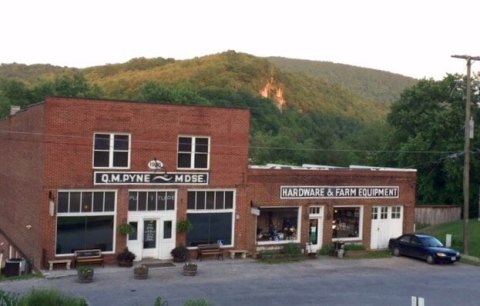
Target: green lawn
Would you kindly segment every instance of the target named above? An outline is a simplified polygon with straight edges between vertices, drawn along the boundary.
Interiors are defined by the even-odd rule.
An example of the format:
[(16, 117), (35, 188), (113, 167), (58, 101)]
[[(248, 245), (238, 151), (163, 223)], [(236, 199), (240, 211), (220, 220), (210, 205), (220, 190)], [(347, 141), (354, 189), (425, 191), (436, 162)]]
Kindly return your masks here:
[[(446, 234), (452, 234), (452, 248), (456, 249), (462, 253), (463, 253), (463, 228), (464, 224), (463, 220), (437, 225), (420, 229), (416, 232), (434, 236), (445, 244)], [(468, 233), (469, 239), (469, 256), (480, 257), (480, 222), (476, 219), (469, 219), (469, 229)]]

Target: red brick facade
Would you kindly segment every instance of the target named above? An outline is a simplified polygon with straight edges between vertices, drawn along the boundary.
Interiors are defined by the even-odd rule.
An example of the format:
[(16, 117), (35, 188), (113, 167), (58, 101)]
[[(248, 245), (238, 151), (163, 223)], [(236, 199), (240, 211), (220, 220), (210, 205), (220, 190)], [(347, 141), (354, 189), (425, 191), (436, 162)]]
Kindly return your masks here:
[[(26, 257), (32, 259), (35, 266), (40, 267), (49, 259), (56, 257), (56, 242), (57, 216), (50, 212), (52, 201), (56, 211), (58, 204), (58, 192), (62, 190), (112, 190), (116, 192), (115, 225), (129, 218), (129, 190), (160, 190), (167, 189), (176, 191), (176, 219), (185, 219), (187, 211), (187, 195), (189, 190), (234, 190), (233, 244), (230, 248), (243, 249), (255, 252), (256, 216), (251, 213), (252, 206), (287, 206), (302, 207), (299, 242), (307, 242), (308, 206), (321, 205), (325, 210), (323, 245), (331, 243), (331, 210), (334, 205), (345, 205), (352, 204), (364, 206), (363, 215), (362, 241), (368, 246), (370, 235), (370, 208), (374, 205), (402, 205), (404, 209), (403, 231), (412, 231), (414, 222), (415, 172), (355, 170), (286, 170), (248, 169), (248, 152), (250, 124), (250, 112), (245, 109), (187, 106), (131, 102), (51, 97), (41, 104), (35, 105), (0, 122), (0, 250), (7, 254), (7, 246), (11, 243)], [(206, 171), (209, 177), (208, 184), (198, 186), (183, 184), (165, 186), (119, 185), (94, 185), (93, 147), (94, 133), (124, 133), (131, 136), (130, 151), (130, 167), (119, 172), (148, 172), (147, 164), (154, 159), (162, 161), (166, 172), (179, 172), (177, 165), (179, 135), (203, 136), (210, 138), (209, 167)], [(350, 199), (280, 200), (280, 185), (317, 186), (399, 186), (400, 193), (397, 199)], [(113, 252), (105, 252), (106, 262), (115, 262), (114, 254), (126, 246), (125, 237), (115, 233)], [(185, 235), (176, 235), (176, 244), (185, 242)]]
[[(331, 245), (332, 239), (332, 220), (334, 206), (359, 206), (363, 207), (363, 225), (361, 239), (352, 239), (352, 242), (361, 242), (366, 248), (370, 248), (371, 222), (371, 207), (376, 206), (403, 206), (403, 232), (412, 232), (414, 228), (415, 192), (415, 185), (416, 173), (412, 171), (393, 171), (393, 169), (383, 171), (366, 169), (333, 168), (328, 170), (250, 169), (248, 174), (247, 195), (246, 201), (255, 207), (301, 207), (300, 241), (304, 242), (308, 241), (309, 207), (324, 207), (322, 231), (323, 235), (323, 245)], [(341, 198), (282, 199), (280, 193), (281, 186), (394, 186), (399, 188), (399, 198), (363, 198), (359, 197)], [(250, 233), (246, 242), (250, 250), (256, 246), (255, 233)], [(255, 228), (256, 216), (251, 216), (247, 221), (247, 228)]]

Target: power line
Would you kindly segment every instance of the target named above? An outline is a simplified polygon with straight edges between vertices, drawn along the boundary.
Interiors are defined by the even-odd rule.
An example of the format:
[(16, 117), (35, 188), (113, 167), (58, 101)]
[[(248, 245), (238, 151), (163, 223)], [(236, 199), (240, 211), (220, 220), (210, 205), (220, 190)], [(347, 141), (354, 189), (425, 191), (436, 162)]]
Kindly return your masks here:
[[(9, 141), (28, 142), (35, 143), (44, 143), (62, 145), (73, 145), (83, 147), (93, 148), (93, 137), (77, 135), (57, 134), (46, 134), (39, 132), (28, 132), (18, 131), (0, 130), (0, 134), (10, 134), (8, 133), (24, 136), (32, 136), (41, 138), (37, 140), (27, 139), (6, 139)], [(247, 145), (246, 147), (250, 149), (279, 150), (294, 151), (333, 152), (345, 152), (368, 153), (393, 153), (422, 154), (443, 154), (448, 155), (457, 154), (459, 151), (435, 150), (415, 150), (409, 151), (387, 150), (375, 150), (353, 149), (335, 149), (313, 148), (304, 148), (280, 146), (257, 146)], [(133, 139), (132, 144), (154, 144), (171, 147), (177, 149), (177, 142), (157, 140)], [(213, 147), (223, 147), (235, 149), (240, 149), (245, 148), (245, 146), (237, 145), (232, 145), (212, 144)], [(156, 150), (153, 148), (144, 148), (136, 146), (136, 149), (149, 151)], [(63, 140), (65, 141), (58, 140), (62, 138), (84, 141), (82, 142)], [(166, 151), (175, 151), (166, 149)]]

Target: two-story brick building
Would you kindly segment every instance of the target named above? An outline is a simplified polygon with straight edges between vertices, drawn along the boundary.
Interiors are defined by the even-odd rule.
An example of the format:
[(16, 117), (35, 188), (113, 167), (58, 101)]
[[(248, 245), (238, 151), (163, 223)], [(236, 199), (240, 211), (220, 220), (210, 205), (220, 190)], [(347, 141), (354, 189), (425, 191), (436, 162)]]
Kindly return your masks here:
[[(248, 109), (208, 107), (69, 98), (51, 97), (41, 103), (19, 112), (0, 122), (0, 249), (6, 258), (20, 255), (31, 259), (36, 267), (42, 267), (48, 259), (72, 257), (76, 249), (100, 248), (107, 262), (113, 263), (117, 252), (128, 246), (138, 259), (147, 258), (168, 259), (173, 248), (182, 242), (194, 251), (197, 244), (221, 241), (224, 249), (247, 249), (252, 254), (259, 249), (289, 242), (311, 243), (315, 249), (339, 239), (362, 243), (368, 248), (385, 248), (385, 238), (413, 229), (415, 189), (415, 171), (400, 171), (392, 169), (381, 169), (306, 167), (282, 169), (248, 166), (250, 115)], [(193, 230), (186, 235), (176, 234), (176, 223), (187, 218), (193, 225)], [(121, 235), (116, 228), (126, 222), (134, 228), (134, 232), (126, 237)]]

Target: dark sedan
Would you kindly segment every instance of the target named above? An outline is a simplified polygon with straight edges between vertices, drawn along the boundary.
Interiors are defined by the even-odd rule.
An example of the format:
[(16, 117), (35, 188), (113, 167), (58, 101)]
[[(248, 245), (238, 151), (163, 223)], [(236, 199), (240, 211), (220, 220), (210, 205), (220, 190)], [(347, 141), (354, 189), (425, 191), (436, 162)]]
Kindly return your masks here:
[(461, 257), (459, 251), (444, 247), (440, 241), (434, 237), (425, 235), (415, 234), (406, 234), (396, 238), (389, 239), (389, 249), (395, 257), (403, 255), (420, 259), (425, 260), (430, 264), (437, 263), (453, 263), (460, 260)]

